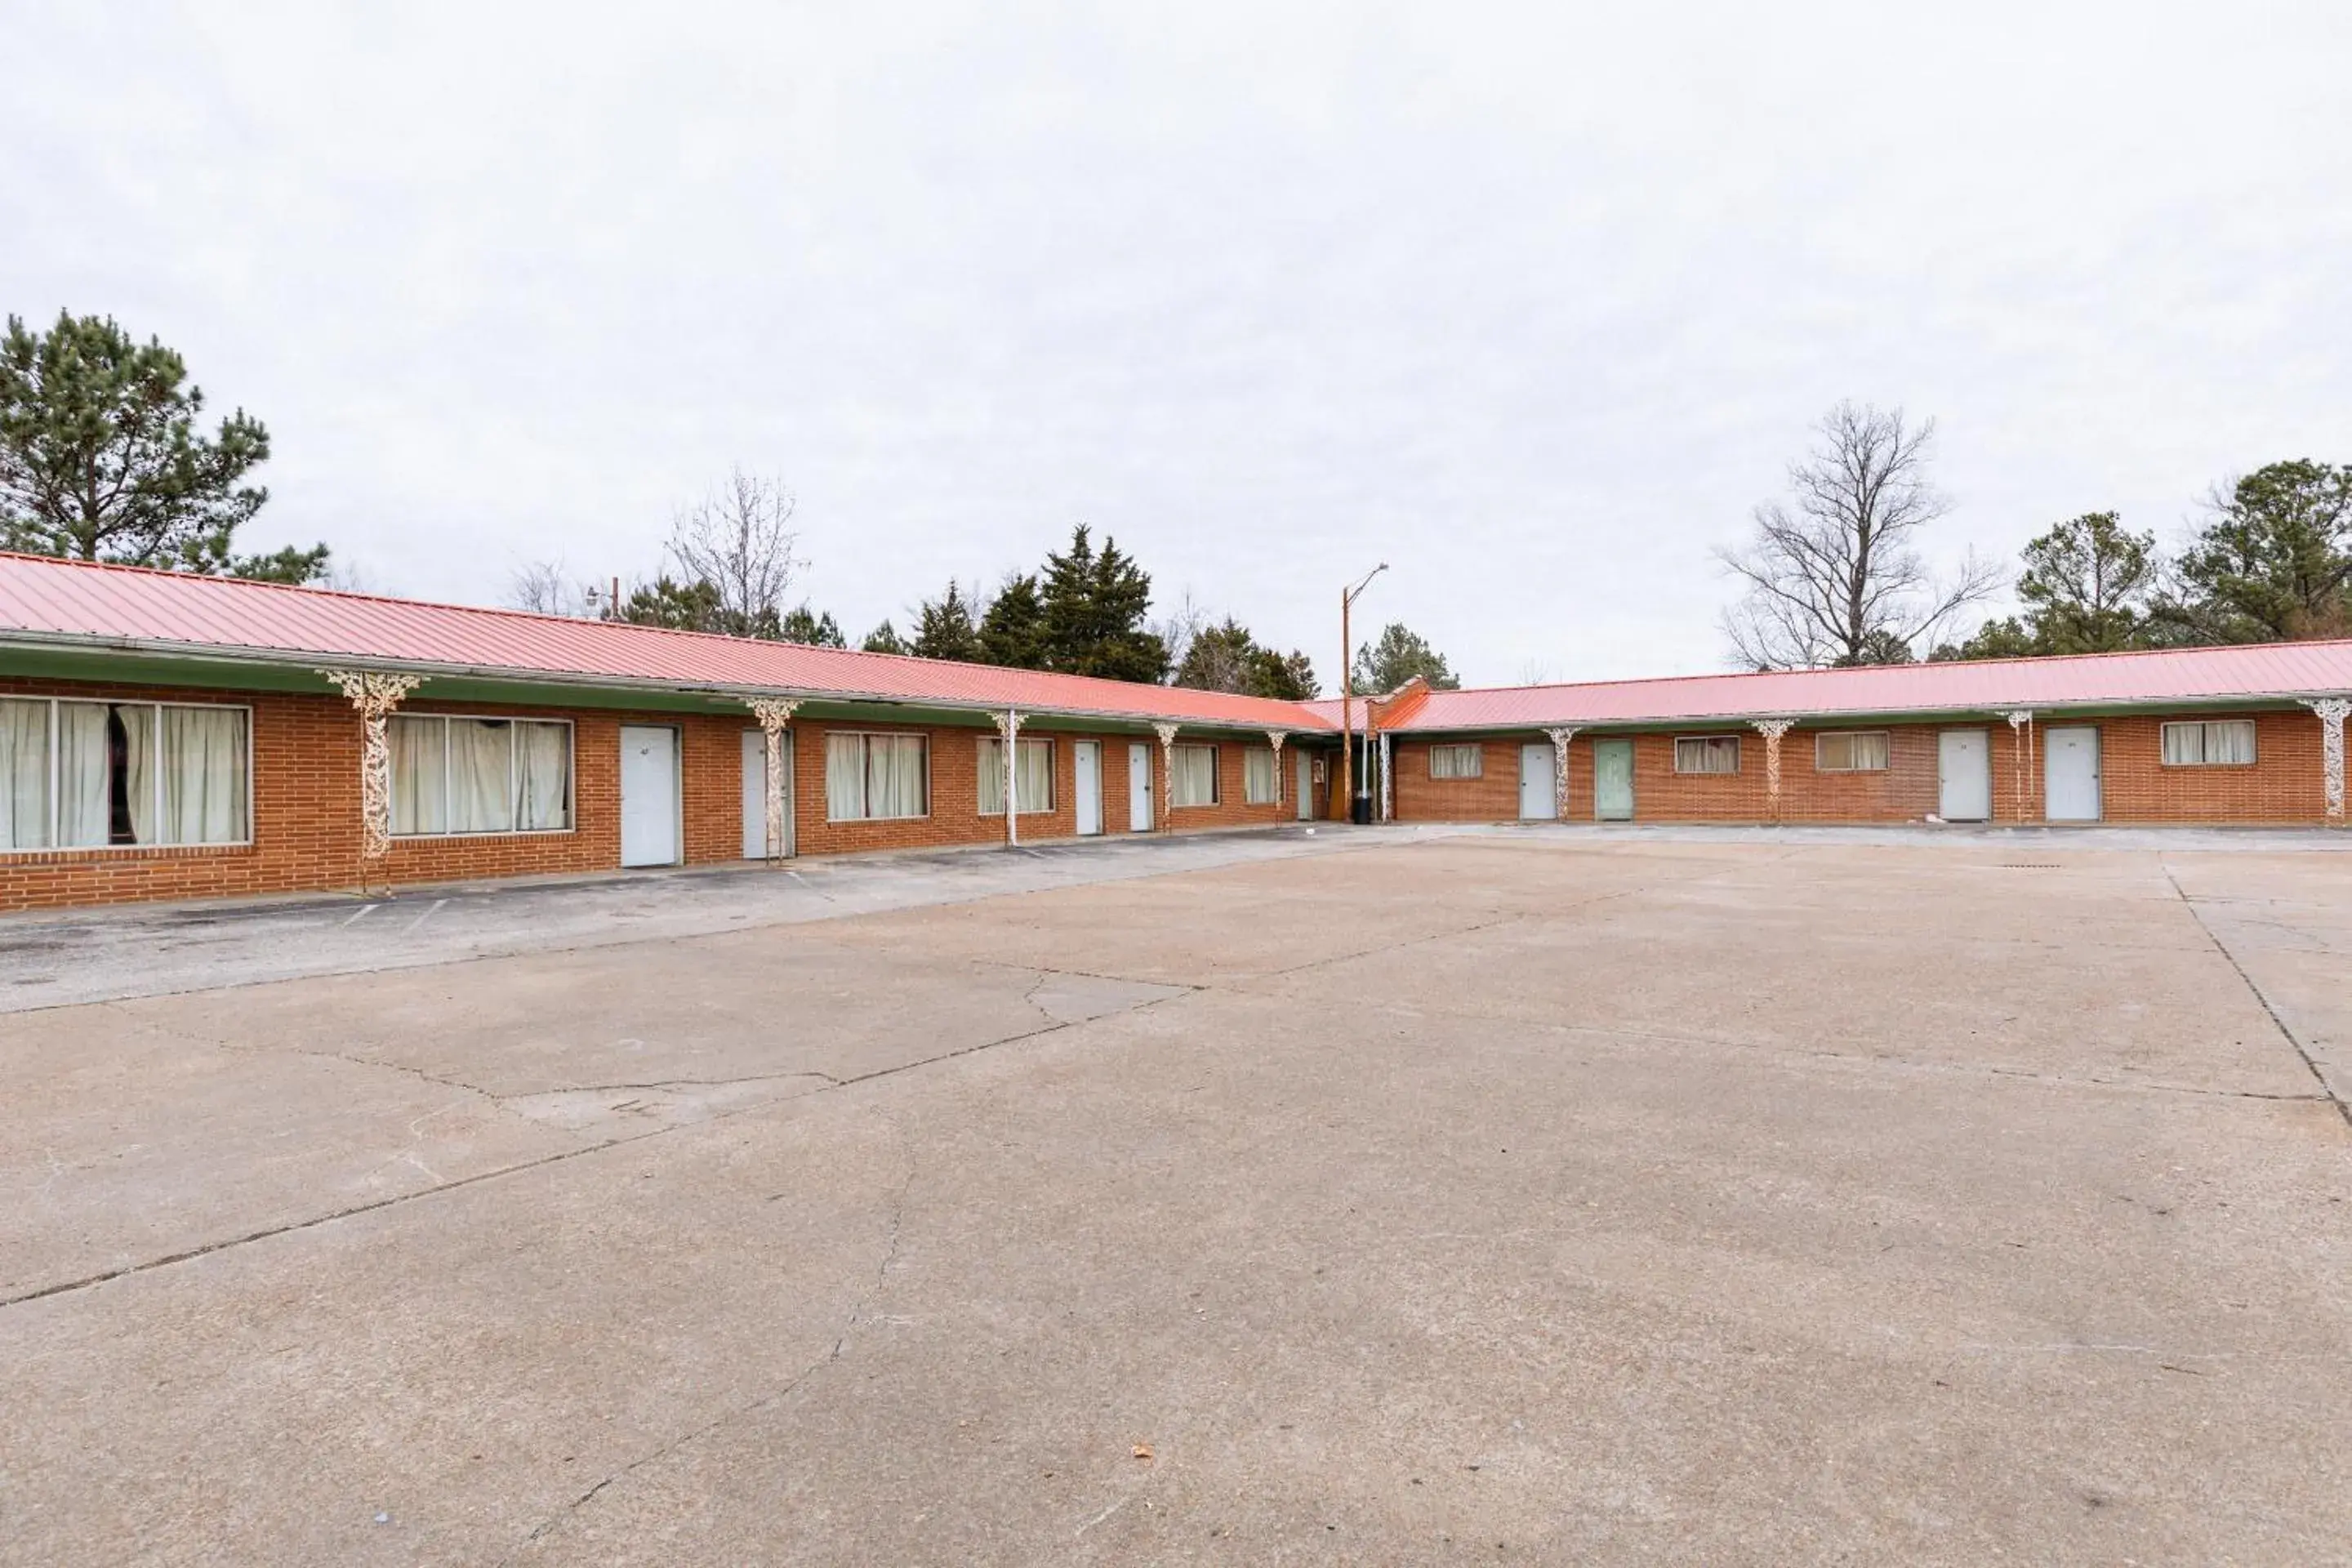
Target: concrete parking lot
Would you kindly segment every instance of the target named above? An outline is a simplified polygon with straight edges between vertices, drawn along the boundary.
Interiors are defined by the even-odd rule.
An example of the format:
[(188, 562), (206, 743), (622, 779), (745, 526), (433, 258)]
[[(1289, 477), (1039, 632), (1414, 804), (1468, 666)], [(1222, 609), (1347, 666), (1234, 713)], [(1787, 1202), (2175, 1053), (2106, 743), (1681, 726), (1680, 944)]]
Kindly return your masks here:
[(0, 921), (0, 1562), (18, 1563), (2352, 1562), (2352, 857), (2323, 836), (1606, 834), (1564, 829), (1484, 834), (1328, 832), (425, 896)]

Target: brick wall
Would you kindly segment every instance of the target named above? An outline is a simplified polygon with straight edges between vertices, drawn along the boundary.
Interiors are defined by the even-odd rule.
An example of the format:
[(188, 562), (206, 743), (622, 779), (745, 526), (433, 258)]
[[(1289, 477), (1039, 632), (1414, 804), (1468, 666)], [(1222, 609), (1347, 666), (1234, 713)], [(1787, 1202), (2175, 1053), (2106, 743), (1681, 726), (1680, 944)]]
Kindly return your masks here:
[[(2298, 708), (2253, 713), (2135, 715), (2081, 721), (2100, 731), (2103, 821), (2116, 824), (2318, 824), (2325, 820), (2320, 722)], [(2030, 756), (2004, 721), (1979, 724), (1889, 726), (1889, 767), (1880, 772), (1823, 772), (1816, 768), (1816, 729), (1792, 729), (1782, 740), (1780, 821), (1809, 823), (1896, 823), (1920, 820), (1938, 809), (1938, 733), (1945, 728), (1981, 728), (1989, 732), (1994, 818), (2000, 822), (2041, 821), (2043, 807), (2042, 724), (2031, 731)], [(1678, 774), (1674, 769), (1674, 735), (1657, 732), (1601, 739), (1632, 739), (1635, 762), (1635, 820), (1664, 822), (1758, 822), (1769, 819), (1765, 738), (1756, 731), (1694, 727), (1682, 735), (1738, 734), (1740, 771), (1731, 775)], [(1519, 731), (1475, 738), (1484, 749), (1484, 776), (1470, 781), (1429, 778), (1430, 740), (1396, 740), (1393, 767), (1398, 818), (1414, 821), (1503, 821), (1517, 816), (1519, 746), (1547, 737)], [(2168, 719), (2252, 718), (2256, 725), (2256, 762), (2251, 766), (2167, 767), (2161, 764), (2160, 730)], [(1580, 732), (1570, 743), (1568, 819), (1586, 822), (1593, 817), (1592, 734)]]
[[(209, 692), (18, 679), (0, 683), (0, 694), (102, 700), (217, 701), (251, 710), (253, 843), (245, 846), (0, 851), (0, 910), (352, 888), (360, 881), (360, 721), (340, 696)], [(435, 701), (425, 690), (401, 710), (568, 719), (574, 728), (574, 826), (570, 831), (396, 838), (381, 875), (396, 884), (618, 868), (620, 858), (619, 731), (626, 723), (668, 726), (679, 732), (683, 858), (690, 864), (738, 860), (743, 845), (742, 735), (757, 729), (746, 714), (653, 714)], [(931, 812), (919, 820), (827, 822), (824, 764), (827, 723), (793, 726), (797, 849), (805, 854), (1003, 842), (1004, 819), (977, 813), (977, 740), (992, 730), (855, 724), (838, 728), (924, 733), (930, 743)], [(1055, 809), (1020, 817), (1024, 842), (1076, 835), (1076, 740), (1093, 738), (1101, 745), (1103, 826), (1108, 835), (1129, 831), (1128, 748), (1134, 736), (1030, 733), (1054, 742)], [(1286, 780), (1282, 805), (1244, 804), (1242, 742), (1219, 742), (1220, 805), (1175, 812), (1177, 829), (1271, 824), (1293, 814)], [(1160, 778), (1158, 743), (1148, 736), (1156, 782)]]

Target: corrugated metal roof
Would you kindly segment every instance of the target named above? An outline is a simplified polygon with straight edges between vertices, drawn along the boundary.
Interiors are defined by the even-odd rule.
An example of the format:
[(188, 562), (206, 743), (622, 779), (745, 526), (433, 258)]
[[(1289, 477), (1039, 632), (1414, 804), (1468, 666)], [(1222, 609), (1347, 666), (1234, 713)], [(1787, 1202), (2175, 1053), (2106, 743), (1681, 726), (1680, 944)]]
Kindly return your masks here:
[(1311, 731), (1329, 727), (1300, 704), (1193, 689), (675, 631), (621, 624), (0, 553), (0, 642), (87, 641), (274, 660), (336, 660), (578, 682), (606, 681), (814, 696), (1171, 720), (1222, 726)]
[(1394, 728), (1403, 731), (1463, 731), (1573, 725), (1866, 715), (2047, 710), (2352, 693), (2352, 641), (2326, 641), (2003, 660), (1951, 662), (1433, 692), (1427, 701)]

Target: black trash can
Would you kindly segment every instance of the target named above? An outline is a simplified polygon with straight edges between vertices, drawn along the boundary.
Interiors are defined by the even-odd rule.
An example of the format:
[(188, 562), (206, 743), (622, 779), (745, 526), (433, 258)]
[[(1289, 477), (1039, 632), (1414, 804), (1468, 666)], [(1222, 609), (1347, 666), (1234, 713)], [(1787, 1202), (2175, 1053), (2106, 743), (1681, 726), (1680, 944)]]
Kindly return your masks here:
[(1372, 819), (1372, 803), (1370, 795), (1357, 795), (1352, 801), (1350, 819), (1355, 825), (1369, 825)]

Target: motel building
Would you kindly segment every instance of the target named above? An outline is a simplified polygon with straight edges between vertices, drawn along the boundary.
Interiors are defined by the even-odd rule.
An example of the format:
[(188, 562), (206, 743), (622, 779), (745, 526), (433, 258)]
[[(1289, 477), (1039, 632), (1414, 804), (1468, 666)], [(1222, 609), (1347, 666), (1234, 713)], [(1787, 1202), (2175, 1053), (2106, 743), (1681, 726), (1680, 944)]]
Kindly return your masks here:
[(1444, 692), (1416, 685), (1369, 700), (1305, 703), (29, 557), (0, 554), (0, 910), (744, 862), (797, 856), (1246, 827), (1346, 815), (1349, 773), (1381, 819), (1408, 822), (2340, 826), (2344, 820), (2343, 722), (2352, 705), (2352, 641)]

